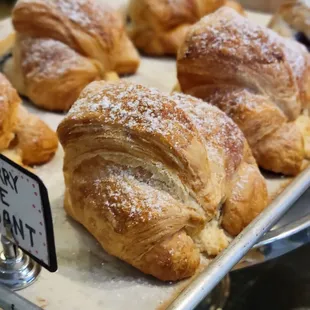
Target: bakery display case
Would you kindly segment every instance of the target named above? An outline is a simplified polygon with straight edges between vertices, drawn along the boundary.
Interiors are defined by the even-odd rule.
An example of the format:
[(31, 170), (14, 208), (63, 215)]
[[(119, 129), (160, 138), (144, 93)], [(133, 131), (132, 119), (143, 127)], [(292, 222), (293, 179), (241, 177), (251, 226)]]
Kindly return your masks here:
[[(10, 298), (21, 296), (31, 303), (20, 307), (17, 300), (15, 309), (122, 309), (126, 306), (130, 309), (224, 309), (236, 274), (248, 268), (281, 256), (309, 242), (310, 210), (309, 126), (307, 113), (309, 53), (298, 43), (284, 39), (264, 27), (269, 24), (272, 14), (249, 10), (247, 3), (241, 6), (231, 1), (212, 1), (216, 8), (197, 6), (188, 7), (165, 1), (160, 6), (149, 0), (140, 1), (110, 1), (98, 0), (103, 6), (93, 4), (95, 0), (19, 0), (11, 18), (1, 21), (1, 67), (7, 88), (24, 110), (17, 115), (18, 104), (8, 104), (13, 110), (3, 154), (36, 174), (44, 183), (48, 191), (53, 221), (58, 267), (55, 274), (44, 269), (34, 284), (20, 291), (0, 297), (0, 307), (5, 309), (13, 304)], [(23, 119), (23, 125), (17, 128), (14, 116)], [(173, 89), (187, 94), (169, 94)], [(55, 131), (61, 144), (56, 148)], [(34, 139), (25, 133), (31, 128)], [(102, 9), (108, 3), (113, 9)]]

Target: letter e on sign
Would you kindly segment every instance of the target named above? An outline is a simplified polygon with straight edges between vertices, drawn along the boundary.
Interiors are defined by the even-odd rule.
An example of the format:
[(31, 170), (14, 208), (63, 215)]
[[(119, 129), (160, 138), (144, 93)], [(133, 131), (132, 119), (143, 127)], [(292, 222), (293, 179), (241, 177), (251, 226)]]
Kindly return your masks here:
[(7, 223), (11, 229), (11, 233), (14, 239), (13, 242), (36, 261), (48, 270), (54, 273), (57, 269), (57, 264), (51, 211), (49, 202), (48, 193), (43, 183), (37, 176), (0, 154), (0, 233), (7, 237)]

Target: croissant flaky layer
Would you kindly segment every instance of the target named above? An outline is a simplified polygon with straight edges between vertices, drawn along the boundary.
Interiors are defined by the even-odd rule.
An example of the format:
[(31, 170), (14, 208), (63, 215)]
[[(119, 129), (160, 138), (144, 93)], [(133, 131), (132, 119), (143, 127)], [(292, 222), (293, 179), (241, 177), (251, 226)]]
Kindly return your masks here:
[[(279, 36), (270, 30), (256, 25), (228, 8), (221, 8), (216, 12), (203, 18), (189, 30), (185, 40), (179, 51), (177, 63), (178, 80), (182, 91), (203, 99), (224, 111), (236, 122), (246, 137), (259, 166), (272, 171), (291, 175), (295, 175), (301, 170), (304, 159), (310, 155), (305, 146), (306, 142), (309, 138), (306, 130), (300, 130), (296, 122), (302, 113), (309, 109), (309, 55), (302, 45)], [(310, 119), (306, 116), (302, 123), (310, 123)]]
[(107, 6), (94, 0), (19, 0), (13, 10), (12, 21), (17, 34), (16, 42), (13, 52), (13, 60), (5, 66), (4, 71), (21, 94), (28, 96), (35, 104), (49, 110), (68, 110), (76, 99), (83, 88), (92, 81), (107, 78), (107, 73), (114, 72), (121, 74), (135, 73), (139, 65), (139, 55), (127, 35), (122, 20), (118, 13)]
[(20, 164), (33, 165), (42, 164), (50, 160), (56, 152), (58, 145), (58, 140), (56, 134), (42, 121), (38, 117), (27, 112), (26, 109), (21, 106), (21, 100), (16, 91), (5, 77), (0, 73), (0, 152), (4, 154)]
[(200, 252), (214, 256), (227, 246), (231, 237), (236, 235), (267, 205), (267, 194), (265, 182), (259, 171), (243, 135), (236, 125), (220, 110), (198, 99), (182, 94), (171, 96), (162, 94), (156, 90), (125, 82), (109, 83), (102, 81), (92, 83), (86, 87), (58, 128), (58, 134), (65, 151), (64, 172), (66, 189), (65, 208), (69, 215), (82, 224), (94, 235), (106, 251), (120, 258), (146, 273), (163, 280), (178, 280), (193, 275), (200, 263)]
[(223, 5), (230, 6), (242, 14), (244, 14), (243, 10), (239, 3), (234, 1), (218, 0), (180, 0), (176, 1), (158, 0), (131, 0), (128, 9), (128, 15), (130, 19), (130, 24), (128, 28), (130, 36), (137, 47), (147, 54), (155, 55), (176, 54), (179, 47), (185, 38), (186, 32), (190, 25), (195, 23), (202, 17), (213, 12)]

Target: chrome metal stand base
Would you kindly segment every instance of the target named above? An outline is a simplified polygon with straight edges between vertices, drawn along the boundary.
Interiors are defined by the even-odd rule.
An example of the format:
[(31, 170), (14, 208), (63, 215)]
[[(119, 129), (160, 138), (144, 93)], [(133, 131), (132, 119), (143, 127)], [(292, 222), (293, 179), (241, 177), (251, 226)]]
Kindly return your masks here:
[(41, 267), (28, 256), (24, 254), (20, 249), (16, 249), (16, 257), (12, 258), (6, 258), (3, 251), (0, 255), (0, 283), (8, 287), (13, 290), (19, 290), (24, 288), (30, 285), (35, 281), (41, 270)]

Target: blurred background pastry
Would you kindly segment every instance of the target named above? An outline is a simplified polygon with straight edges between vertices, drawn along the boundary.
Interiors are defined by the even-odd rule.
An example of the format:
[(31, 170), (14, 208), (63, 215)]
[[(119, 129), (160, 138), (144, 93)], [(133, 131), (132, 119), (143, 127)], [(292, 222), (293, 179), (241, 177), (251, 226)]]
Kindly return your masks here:
[(20, 164), (31, 165), (38, 165), (48, 162), (54, 155), (58, 146), (58, 140), (56, 134), (42, 121), (35, 115), (28, 113), (25, 108), (21, 106), (21, 100), (16, 91), (5, 77), (5, 76), (0, 73), (0, 152), (12, 159), (14, 161)]
[(83, 1), (79, 0), (32, 0), (19, 0), (13, 10), (12, 21), (17, 34), (12, 58), (5, 65), (3, 70), (19, 93), (28, 97), (35, 104), (45, 109), (60, 111), (68, 110), (84, 87), (93, 80), (116, 78), (117, 74), (111, 75), (110, 72), (115, 72), (119, 74), (130, 74), (135, 72), (139, 65), (139, 56), (135, 48), (127, 36), (121, 17), (118, 12), (101, 3), (94, 0)]
[(287, 0), (283, 2), (283, 3), (274, 15), (269, 25), (271, 29), (279, 33), (280, 35), (294, 39), (306, 46), (309, 51), (310, 49), (310, 5), (309, 1), (305, 0)]
[(134, 43), (139, 50), (148, 55), (175, 55), (179, 47), (183, 41), (188, 27), (196, 22), (202, 17), (213, 12), (222, 6), (226, 5), (232, 7), (241, 14), (245, 14), (241, 6), (238, 2), (231, 0), (182, 0), (178, 1), (158, 0), (130, 0), (128, 10), (129, 23), (128, 28), (129, 34)]

